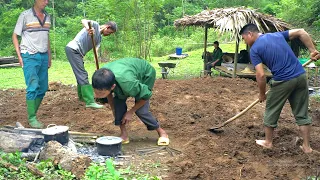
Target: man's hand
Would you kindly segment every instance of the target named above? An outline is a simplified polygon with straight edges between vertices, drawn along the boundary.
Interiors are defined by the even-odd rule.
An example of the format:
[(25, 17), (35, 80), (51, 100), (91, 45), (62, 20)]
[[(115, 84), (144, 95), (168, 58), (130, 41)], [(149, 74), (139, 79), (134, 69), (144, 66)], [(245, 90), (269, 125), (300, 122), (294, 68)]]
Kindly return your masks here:
[(314, 51), (310, 54), (310, 58), (315, 61), (318, 61), (316, 60), (320, 59), (320, 53), (316, 50)]
[(122, 124), (128, 124), (130, 120), (131, 122), (134, 111), (135, 112), (143, 106), (147, 101), (148, 100), (139, 99), (141, 100), (138, 100), (135, 104), (130, 110), (126, 112), (122, 120)]
[(94, 29), (92, 27), (91, 29), (87, 29), (88, 33), (90, 36), (94, 35)]
[(133, 113), (131, 111), (127, 111), (124, 116), (122, 120), (122, 124), (128, 124), (132, 119)]
[(265, 101), (266, 99), (266, 94), (260, 94), (259, 97), (259, 102), (261, 103)]
[(91, 21), (86, 19), (82, 19), (81, 22), (83, 26), (88, 32), (88, 33), (91, 37), (94, 33), (94, 28), (91, 27), (90, 29), (88, 23), (90, 22), (91, 24)]
[(51, 58), (49, 58), (48, 63), (48, 69), (51, 67), (52, 63)]
[(219, 59), (215, 60), (212, 64), (212, 66), (216, 66), (214, 65), (220, 60)]
[(18, 60), (21, 67), (23, 68), (24, 64), (23, 63), (22, 57), (20, 56), (18, 56)]

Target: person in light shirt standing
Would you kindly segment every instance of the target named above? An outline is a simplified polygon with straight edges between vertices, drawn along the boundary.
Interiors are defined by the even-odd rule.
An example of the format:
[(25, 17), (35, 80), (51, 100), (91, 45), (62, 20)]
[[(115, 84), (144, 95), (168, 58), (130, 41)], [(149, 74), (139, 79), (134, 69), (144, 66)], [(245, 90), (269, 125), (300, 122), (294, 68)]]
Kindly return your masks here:
[[(51, 24), (50, 21), (50, 17), (44, 10), (50, 1), (46, 0), (35, 0), (33, 7), (27, 10), (23, 11), (20, 15), (18, 19), (12, 36), (13, 42), (18, 58), (19, 62), (23, 69), (24, 76), (26, 85), (26, 102), (27, 106), (28, 122), (31, 127), (36, 128), (42, 128), (43, 124), (37, 120), (36, 115), (37, 112), (48, 88), (48, 69), (51, 65), (51, 56), (49, 34)], [(21, 42), (19, 47), (18, 36), (21, 36)]]

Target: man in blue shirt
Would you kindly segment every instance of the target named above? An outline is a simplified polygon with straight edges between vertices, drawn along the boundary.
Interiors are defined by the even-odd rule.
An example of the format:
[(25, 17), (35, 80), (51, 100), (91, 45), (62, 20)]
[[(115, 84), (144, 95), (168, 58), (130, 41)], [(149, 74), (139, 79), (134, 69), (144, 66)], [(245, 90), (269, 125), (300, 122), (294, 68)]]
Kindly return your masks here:
[[(319, 59), (319, 52), (316, 50), (311, 38), (305, 30), (301, 29), (295, 29), (283, 32), (269, 33), (264, 34), (260, 33), (258, 27), (254, 24), (247, 24), (241, 29), (240, 34), (245, 42), (251, 47), (250, 52), (250, 56), (252, 63), (255, 67), (256, 71), (256, 79), (260, 90), (259, 98), (260, 102), (266, 101), (266, 108), (264, 118), (266, 140), (256, 140), (257, 144), (269, 149), (272, 148), (272, 141), (274, 128), (276, 128), (279, 117), (286, 100), (289, 100), (293, 113), (302, 135), (303, 141), (303, 145), (299, 147), (306, 153), (311, 153), (312, 151), (309, 141), (310, 141), (310, 129), (311, 119), (308, 115), (308, 107), (309, 101), (307, 80), (304, 69), (286, 41), (298, 38), (301, 40), (311, 53), (311, 59), (315, 60)], [(271, 71), (273, 75), (273, 78), (270, 83), (270, 90), (267, 97), (266, 94), (266, 79), (264, 71), (263, 64), (267, 66)]]

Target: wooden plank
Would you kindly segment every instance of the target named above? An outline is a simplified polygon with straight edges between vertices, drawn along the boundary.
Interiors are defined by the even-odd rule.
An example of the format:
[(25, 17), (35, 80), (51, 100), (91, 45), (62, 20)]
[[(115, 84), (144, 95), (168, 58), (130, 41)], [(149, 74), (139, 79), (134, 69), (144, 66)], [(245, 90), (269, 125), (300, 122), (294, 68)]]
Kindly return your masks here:
[(0, 57), (0, 62), (2, 60), (13, 59), (17, 59), (17, 58), (13, 56), (10, 56), (6, 57)]
[(7, 64), (18, 63), (18, 59), (16, 57), (10, 56), (12, 57), (0, 57), (0, 65), (5, 64)]
[(13, 67), (17, 67), (21, 65), (18, 63), (13, 63), (11, 64), (2, 64), (1, 63), (0, 68)]

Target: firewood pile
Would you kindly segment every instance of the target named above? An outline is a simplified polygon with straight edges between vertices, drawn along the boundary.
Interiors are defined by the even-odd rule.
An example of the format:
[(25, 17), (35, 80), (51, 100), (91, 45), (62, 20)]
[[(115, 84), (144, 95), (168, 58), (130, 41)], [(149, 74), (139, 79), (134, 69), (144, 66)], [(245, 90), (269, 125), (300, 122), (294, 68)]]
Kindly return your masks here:
[(17, 58), (13, 56), (8, 56), (10, 57), (0, 57), (0, 68), (3, 67), (13, 67), (20, 66)]

